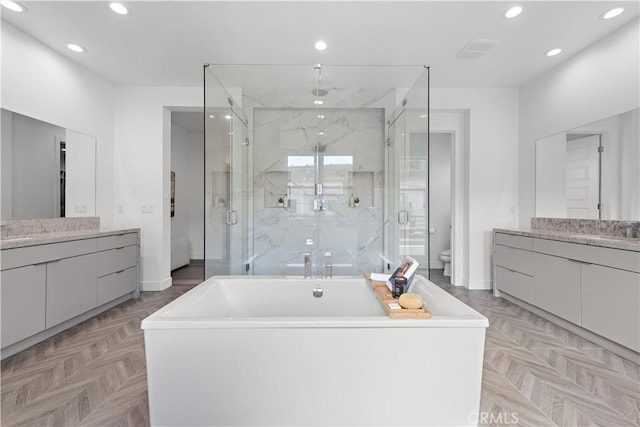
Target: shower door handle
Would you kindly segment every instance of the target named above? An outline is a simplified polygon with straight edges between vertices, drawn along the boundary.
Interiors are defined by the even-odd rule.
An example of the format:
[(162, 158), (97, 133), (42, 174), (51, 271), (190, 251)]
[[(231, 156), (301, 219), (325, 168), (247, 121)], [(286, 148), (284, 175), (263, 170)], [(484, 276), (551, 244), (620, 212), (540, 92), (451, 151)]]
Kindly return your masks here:
[(237, 224), (238, 220), (237, 213), (235, 210), (227, 210), (226, 215), (226, 223), (229, 225), (233, 225)]

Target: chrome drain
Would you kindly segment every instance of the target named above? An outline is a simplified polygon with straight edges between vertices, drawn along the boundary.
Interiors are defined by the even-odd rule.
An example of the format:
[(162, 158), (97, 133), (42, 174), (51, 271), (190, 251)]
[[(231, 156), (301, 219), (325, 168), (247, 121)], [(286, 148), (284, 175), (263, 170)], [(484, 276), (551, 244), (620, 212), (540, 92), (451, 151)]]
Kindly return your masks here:
[(317, 286), (313, 288), (313, 296), (317, 298), (319, 298), (323, 296), (323, 290), (321, 287)]

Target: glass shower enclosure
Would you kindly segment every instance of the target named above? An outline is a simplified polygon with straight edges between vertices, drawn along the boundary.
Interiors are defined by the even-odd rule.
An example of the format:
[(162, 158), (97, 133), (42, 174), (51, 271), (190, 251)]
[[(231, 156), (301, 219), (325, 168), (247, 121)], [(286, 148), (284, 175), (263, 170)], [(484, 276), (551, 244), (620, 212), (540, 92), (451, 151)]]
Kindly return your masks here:
[(248, 167), (248, 121), (243, 111), (231, 95), (205, 65), (204, 115), (205, 177), (204, 217), (205, 279), (214, 275), (238, 275), (247, 273), (246, 262), (248, 255), (248, 192), (246, 171)]
[[(332, 275), (359, 275), (365, 272), (390, 272), (404, 256), (411, 255), (428, 269), (428, 190), (429, 68), (422, 68), (410, 84), (392, 86), (388, 77), (399, 71), (373, 67), (325, 67), (317, 64), (313, 66), (284, 66), (262, 71), (267, 87), (242, 86), (237, 92), (238, 102), (220, 82), (243, 73), (220, 66), (205, 66), (205, 276), (232, 274), (303, 276), (305, 256), (311, 260), (313, 277)], [(287, 88), (271, 82), (269, 76), (286, 76)], [(368, 87), (357, 87), (360, 81), (367, 81)]]

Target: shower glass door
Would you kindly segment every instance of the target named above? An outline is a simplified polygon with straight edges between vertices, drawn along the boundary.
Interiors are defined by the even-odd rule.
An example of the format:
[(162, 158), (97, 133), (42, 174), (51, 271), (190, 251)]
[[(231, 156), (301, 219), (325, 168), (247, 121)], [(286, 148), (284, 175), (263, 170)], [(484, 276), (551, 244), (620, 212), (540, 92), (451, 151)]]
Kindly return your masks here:
[(388, 247), (388, 257), (392, 260), (391, 264), (398, 265), (404, 257), (411, 256), (420, 263), (420, 269), (429, 270), (429, 199), (428, 195), (429, 183), (428, 163), (429, 155), (429, 115), (428, 94), (429, 70), (426, 69), (395, 110), (388, 121), (387, 182), (388, 196), (390, 208), (388, 212), (390, 245)]
[(205, 66), (205, 106), (204, 110), (205, 130), (205, 195), (204, 199), (205, 225), (205, 279), (214, 275), (245, 274), (248, 255), (248, 205), (247, 201), (248, 139), (247, 119), (243, 112), (217, 79), (210, 68)]

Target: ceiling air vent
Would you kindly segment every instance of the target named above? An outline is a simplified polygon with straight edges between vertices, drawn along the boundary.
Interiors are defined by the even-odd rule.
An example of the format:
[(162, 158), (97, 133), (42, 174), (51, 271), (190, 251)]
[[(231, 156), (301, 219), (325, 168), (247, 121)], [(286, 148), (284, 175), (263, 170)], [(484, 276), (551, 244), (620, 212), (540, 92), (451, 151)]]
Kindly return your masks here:
[(477, 58), (483, 55), (493, 48), (498, 42), (498, 40), (488, 39), (474, 39), (468, 43), (457, 53), (456, 58), (465, 59), (470, 59)]

